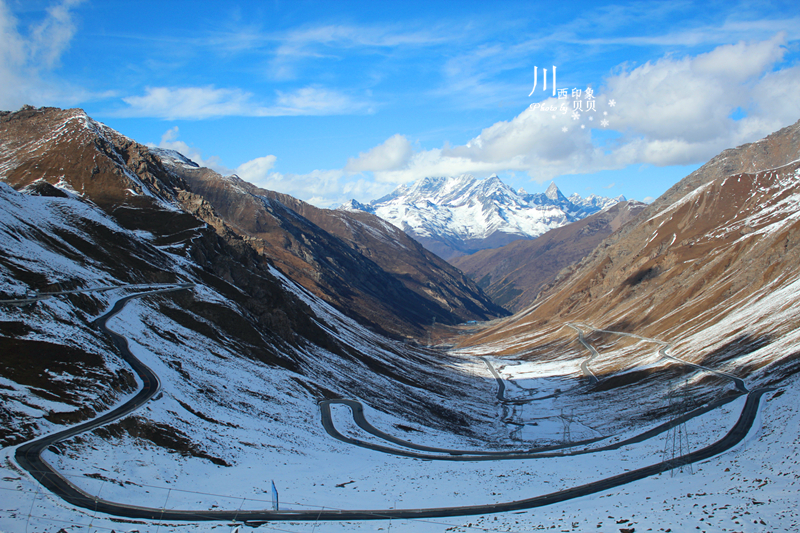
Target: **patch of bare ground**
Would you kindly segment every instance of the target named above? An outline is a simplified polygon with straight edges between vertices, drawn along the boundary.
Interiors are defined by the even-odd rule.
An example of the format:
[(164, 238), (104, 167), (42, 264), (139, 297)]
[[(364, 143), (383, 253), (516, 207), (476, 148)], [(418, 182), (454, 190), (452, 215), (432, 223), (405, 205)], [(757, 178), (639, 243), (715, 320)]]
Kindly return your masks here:
[[(104, 440), (119, 439), (126, 434), (135, 439), (151, 442), (155, 446), (166, 449), (179, 454), (208, 460), (219, 466), (231, 466), (224, 459), (213, 456), (207, 452), (197, 443), (192, 440), (189, 436), (177, 429), (165, 424), (149, 421), (137, 416), (129, 416), (115, 423), (95, 429), (93, 433)], [(64, 443), (65, 448), (69, 443)]]
[[(134, 377), (126, 368), (111, 373), (100, 355), (88, 352), (78, 348), (41, 341), (6, 337), (0, 337), (0, 375), (26, 388), (36, 397), (74, 407), (72, 411), (45, 413), (45, 419), (56, 424), (70, 424), (85, 420), (104, 410), (120, 395), (134, 390), (136, 386)], [(7, 446), (24, 441), (27, 434), (19, 434), (13, 425), (3, 424), (0, 428), (0, 442)], [(31, 416), (16, 412), (11, 413), (11, 403), (4, 400), (0, 418), (10, 417), (23, 427), (34, 427)], [(4, 330), (24, 331), (30, 328), (16, 323), (4, 323)], [(35, 398), (29, 401), (35, 405)]]

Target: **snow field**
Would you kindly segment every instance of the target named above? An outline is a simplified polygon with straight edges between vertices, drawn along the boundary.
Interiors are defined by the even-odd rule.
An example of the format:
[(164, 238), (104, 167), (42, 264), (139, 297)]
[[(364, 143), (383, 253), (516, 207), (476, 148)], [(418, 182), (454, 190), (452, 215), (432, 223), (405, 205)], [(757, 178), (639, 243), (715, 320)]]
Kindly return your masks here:
[[(250, 401), (248, 406), (238, 405), (226, 387), (211, 401), (193, 405), (196, 410), (208, 409), (211, 416), (233, 423), (234, 428), (193, 420), (188, 424), (174, 399), (190, 394), (179, 373), (159, 359), (175, 355), (182, 347), (159, 346), (159, 358), (153, 356), (144, 344), (164, 342), (140, 323), (147, 306), (137, 303), (126, 308), (110, 326), (143, 341), (131, 342), (131, 349), (162, 377), (165, 393), (147, 405), (146, 418), (192, 432), (192, 438), (235, 465), (222, 468), (203, 459), (185, 457), (126, 438), (116, 445), (91, 437), (75, 457), (47, 456), (86, 491), (111, 499), (164, 508), (269, 508), (268, 479), (275, 479), (281, 493), (282, 508), (373, 508), (446, 506), (512, 500), (550, 492), (649, 464), (663, 456), (666, 437), (611, 452), (573, 457), (473, 463), (427, 461), (391, 456), (345, 445), (326, 436), (318, 426), (316, 405), (269, 367), (223, 359), (211, 370), (200, 360), (182, 369), (190, 375), (212, 371), (238, 390), (246, 390), (258, 382), (263, 402)], [(720, 437), (737, 417), (740, 401), (686, 424), (692, 449)], [(552, 509), (572, 509), (570, 502), (521, 514), (502, 514), (496, 528), (513, 530), (521, 518), (528, 529), (540, 526), (542, 513), (549, 515), (552, 524), (568, 524)], [(501, 368), (506, 381), (535, 382), (535, 364), (522, 362)], [(419, 531), (440, 531), (463, 522), (449, 521), (392, 521)], [(336, 428), (366, 440), (366, 436), (350, 422), (349, 408), (335, 408)], [(64, 505), (42, 494), (31, 505), (43, 517), (60, 516), (54, 509)], [(276, 407), (271, 403), (282, 393), (289, 406), (281, 409), (277, 420), (265, 426), (258, 415)], [(368, 408), (367, 417), (373, 424), (392, 433), (392, 417), (380, 417)], [(559, 368), (575, 368), (563, 363), (550, 363), (542, 373), (548, 379), (557, 378)], [(309, 531), (310, 524), (280, 524), (278, 531)], [(389, 525), (380, 522), (348, 525), (368, 532)], [(196, 355), (210, 349), (199, 336), (192, 341)], [(317, 524), (315, 530), (348, 531), (338, 524)], [(671, 484), (686, 474), (657, 476)], [(590, 522), (581, 504), (579, 525)], [(208, 530), (205, 524), (176, 530)], [(757, 444), (750, 442), (737, 452), (743, 453)], [(705, 471), (699, 464), (692, 478)], [(631, 492), (619, 491), (611, 495), (630, 496)], [(492, 518), (480, 522), (495, 527)], [(602, 501), (600, 496), (582, 500)], [(636, 483), (648, 485), (653, 478)], [(15, 512), (24, 513), (23, 504)]]
[[(786, 427), (800, 427), (797, 405), (800, 400), (800, 379), (790, 378), (781, 391), (765, 396), (760, 422), (746, 442), (722, 455), (673, 473), (665, 473), (610, 491), (572, 501), (519, 513), (504, 513), (494, 516), (423, 520), (419, 521), (393, 520), (391, 526), (404, 531), (441, 532), (455, 526), (457, 531), (528, 531), (540, 528), (573, 531), (618, 531), (618, 527), (634, 527), (639, 530), (706, 531), (793, 531), (799, 520), (796, 501), (800, 472), (795, 451), (800, 439), (797, 432), (785, 432)], [(414, 482), (424, 481), (430, 504), (447, 498), (428, 483), (447, 476), (454, 493), (466, 489), (465, 480), (477, 484), (491, 484), (494, 492), (519, 491), (520, 479), (539, 480), (536, 487), (529, 486), (531, 495), (538, 488), (548, 489), (555, 480), (540, 469), (548, 460), (510, 468), (503, 463), (473, 471), (466, 479), (458, 465), (408, 460), (405, 467), (419, 463), (420, 468), (415, 471), (404, 468), (401, 476), (393, 477), (396, 471), (382, 469), (380, 483), (362, 479), (365, 458), (360, 450), (351, 450), (336, 463), (324, 465), (330, 475), (309, 488), (322, 493), (322, 484), (329, 483), (326, 492), (335, 494), (326, 502), (336, 509), (335, 501), (351, 503), (374, 490), (393, 506), (395, 494), (400, 508), (414, 497)], [(120, 525), (86, 511), (71, 511), (50, 496), (36, 493), (34, 485), (26, 480), (9, 481), (14, 475), (9, 471), (0, 485), (5, 497), (12, 484), (11, 499), (4, 498), (0, 527), (4, 531), (23, 531), (21, 521), (8, 519), (12, 516), (27, 520), (27, 513), (33, 510), (35, 531), (55, 531), (67, 522), (87, 524), (92, 521), (93, 527), (72, 530), (120, 531)], [(179, 486), (164, 483), (143, 487), (153, 494), (152, 498), (171, 508), (170, 502), (203, 502), (212, 506), (229, 503), (246, 508), (271, 505), (268, 494), (254, 491), (247, 498), (202, 496), (193, 492), (191, 498), (182, 494)], [(352, 523), (269, 523), (257, 529), (265, 531), (388, 531), (389, 520)], [(209, 524), (136, 524), (138, 531), (232, 531), (231, 525)], [(240, 476), (225, 476), (220, 484), (218, 475), (212, 483), (197, 484), (192, 490), (196, 492), (253, 482)], [(142, 463), (167, 461), (174, 464), (176, 455), (150, 450)], [(624, 456), (608, 460), (609, 466), (618, 470), (631, 468)], [(115, 484), (108, 482), (97, 487), (105, 497), (117, 490)], [(586, 456), (585, 462), (605, 461), (605, 455)], [(297, 471), (301, 480), (314, 466)], [(286, 489), (280, 489), (282, 501), (288, 501)], [(334, 486), (352, 480), (343, 487)], [(208, 490), (214, 494), (226, 491)]]

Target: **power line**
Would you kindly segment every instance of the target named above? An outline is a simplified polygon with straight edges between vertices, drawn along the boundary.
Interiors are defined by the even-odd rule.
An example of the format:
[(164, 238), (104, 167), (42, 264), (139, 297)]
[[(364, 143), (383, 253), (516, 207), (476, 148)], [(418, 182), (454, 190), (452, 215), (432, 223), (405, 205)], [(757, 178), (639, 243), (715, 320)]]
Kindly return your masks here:
[[(98, 518), (95, 511), (91, 516), (85, 515), (90, 519), (89, 524), (81, 523), (73, 521), (35, 515), (33, 511), (40, 492), (37, 484), (37, 490), (13, 489), (0, 487), (0, 490), (28, 493), (35, 493), (28, 515), (28, 522), (32, 518), (57, 523), (69, 524), (78, 527), (112, 531), (112, 528), (94, 525), (94, 521)], [(449, 527), (458, 527), (463, 529), (488, 532), (499, 531), (494, 527), (482, 527), (475, 525), (465, 525), (428, 519), (398, 518), (384, 515), (378, 512), (371, 512), (370, 515), (378, 519), (408, 523), (416, 522)], [(233, 499), (237, 497), (232, 496), (208, 493), (150, 485), (140, 485), (146, 487), (167, 490), (168, 493), (161, 510), (164, 511), (172, 491), (182, 493), (205, 495)], [(348, 509), (328, 506), (320, 506), (312, 504), (295, 502), (285, 502), (291, 507), (319, 507), (321, 516), (323, 510), (340, 511), (348, 511)], [(261, 523), (258, 527), (281, 532), (295, 533), (294, 530), (287, 530)], [(242, 498), (242, 507), (246, 500), (270, 503), (270, 501), (253, 498)], [(93, 500), (96, 504), (100, 492), (105, 484), (105, 479)], [(163, 524), (163, 520), (154, 520), (158, 531)], [(319, 522), (318, 518), (314, 523), (314, 530)], [(70, 477), (77, 477), (84, 478), (84, 476), (71, 475)], [(189, 521), (186, 525), (196, 523)], [(101, 516), (100, 520), (108, 519)], [(28, 523), (26, 524), (26, 533), (28, 529)], [(219, 522), (226, 522), (224, 519)], [(198, 510), (198, 514), (203, 512)]]

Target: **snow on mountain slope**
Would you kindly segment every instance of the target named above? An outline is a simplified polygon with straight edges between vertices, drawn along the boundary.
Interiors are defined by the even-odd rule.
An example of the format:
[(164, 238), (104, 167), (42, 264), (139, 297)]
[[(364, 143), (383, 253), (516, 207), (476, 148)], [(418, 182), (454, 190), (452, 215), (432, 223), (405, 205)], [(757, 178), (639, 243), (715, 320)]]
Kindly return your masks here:
[(514, 240), (535, 238), (549, 230), (580, 219), (613, 205), (624, 198), (611, 199), (595, 196), (584, 199), (577, 195), (566, 198), (553, 183), (544, 194), (527, 194), (523, 190), (514, 191), (495, 176), (480, 180), (468, 175), (445, 178), (424, 178), (412, 184), (399, 187), (392, 193), (365, 205), (352, 201), (339, 208), (347, 210), (364, 210), (378, 215), (411, 235), (432, 251), (446, 259), (488, 248), (498, 247)]
[(34, 108), (27, 106), (17, 112), (0, 114), (0, 178), (18, 189), (40, 180), (53, 184), (60, 183), (62, 187), (91, 200), (101, 206), (126, 203), (140, 207), (156, 207), (161, 210), (175, 210), (174, 192), (170, 190), (171, 181), (163, 182), (155, 175), (164, 173), (159, 164), (148, 152), (146, 148), (91, 118), (81, 109)]
[[(800, 385), (792, 350), (800, 341), (797, 325), (797, 167), (716, 182), (681, 204), (672, 203), (639, 229), (641, 239), (622, 243), (637, 267), (624, 272), (621, 293), (608, 295), (597, 272), (569, 295), (577, 310), (543, 324), (529, 319), (533, 310), (497, 324), (494, 337), (466, 349), (430, 349), (388, 339), (358, 324), (295, 283), (237, 239), (173, 206), (136, 209), (136, 197), (125, 196), (125, 225), (91, 203), (33, 180), (19, 191), (0, 185), (0, 274), (6, 299), (55, 286), (83, 290), (22, 305), (0, 304), (3, 409), (14, 402), (12, 444), (0, 449), (0, 531), (117, 531), (162, 532), (259, 530), (309, 532), (398, 530), (424, 532), (488, 530), (635, 531), (794, 531), (800, 522), (797, 498)], [(43, 457), (93, 498), (151, 507), (156, 510), (191, 509), (199, 511), (271, 509), (271, 482), (279, 488), (281, 509), (311, 511), (305, 521), (265, 522), (124, 519), (88, 508), (66, 504), (15, 464), (15, 444), (117, 405), (139, 387), (110, 341), (90, 323), (127, 293), (178, 282), (191, 282), (194, 289), (134, 298), (109, 324), (161, 381), (160, 392), (127, 417), (49, 447)], [(732, 375), (738, 372), (750, 390), (767, 384), (777, 388), (761, 398), (755, 423), (744, 441), (703, 461), (574, 499), (534, 509), (461, 517), (386, 520), (387, 510), (500, 503), (549, 494), (634, 471), (719, 441), (736, 423), (747, 402)], [(461, 453), (441, 453), (433, 459), (389, 454), (363, 447), (364, 443), (389, 444), (357, 427), (345, 405), (332, 405), (332, 424), (353, 442), (334, 440), (322, 427), (320, 400), (351, 397), (363, 403), (367, 419), (383, 432), (415, 444), (473, 450), (525, 450), (554, 444), (567, 447), (542, 457), (470, 461)], [(320, 521), (318, 512), (372, 508), (372, 521)], [(676, 316), (664, 315), (653, 278), (686, 302), (672, 305)], [(693, 268), (709, 279), (708, 286), (673, 283)], [(718, 297), (701, 315), (692, 303), (692, 294)], [(216, 220), (212, 207), (193, 196), (210, 221)], [(45, 341), (56, 348), (45, 359), (40, 349)], [(626, 312), (640, 322), (612, 322)], [(597, 315), (579, 314), (601, 301)], [(134, 160), (156, 165), (143, 151)], [(95, 276), (114, 291), (89, 284)], [(648, 260), (662, 267), (647, 274)], [(698, 414), (680, 424), (680, 414)]]
[[(317, 473), (344, 453), (342, 445), (333, 446), (319, 423), (317, 402), (327, 397), (361, 398), (392, 424), (401, 424), (405, 431), (430, 432), (447, 445), (462, 444), (470, 434), (485, 440), (494, 408), (478, 402), (463, 412), (463, 392), (476, 399), (492, 396), (492, 383), (459, 371), (461, 363), (452, 357), (388, 340), (351, 321), (270, 267), (260, 282), (237, 271), (233, 277), (247, 282), (237, 286), (214, 274), (210, 262), (198, 269), (198, 249), (212, 237), (206, 228), (199, 229), (181, 245), (153, 246), (158, 237), (147, 232), (124, 229), (98, 208), (77, 198), (31, 196), (0, 182), (0, 277), (3, 281), (0, 308), (0, 353), (2, 357), (3, 435), (0, 531), (56, 531), (66, 524), (80, 523), (85, 514), (50, 495), (36, 494), (32, 522), (20, 505), (29, 499), (32, 480), (13, 464), (14, 444), (94, 416), (129, 397), (139, 385), (107, 339), (90, 325), (92, 320), (130, 290), (130, 279), (144, 279), (152, 266), (171, 278), (195, 284), (192, 291), (134, 299), (109, 325), (129, 339), (130, 350), (156, 372), (162, 383), (162, 392), (141, 409), (119, 421), (61, 443), (46, 453), (46, 460), (66, 472), (74, 484), (92, 493), (99, 482), (104, 496), (152, 506), (161, 497), (147, 486), (176, 482), (173, 504), (183, 504), (179, 491), (191, 491), (212, 479), (223, 488), (227, 480), (248, 478), (253, 495), (263, 494), (262, 476), (253, 479), (251, 469), (268, 461), (289, 466), (278, 479), (295, 478), (317, 449), (326, 453), (312, 462)], [(19, 305), (5, 301), (57, 281), (82, 291)], [(257, 323), (258, 306), (244, 293), (258, 294), (284, 318), (272, 323), (294, 331), (279, 333)], [(292, 308), (300, 308), (306, 317), (293, 324)], [(235, 255), (217, 241), (215, 254)], [(270, 284), (284, 292), (269, 294)], [(199, 508), (213, 507), (206, 497)], [(139, 290), (159, 284), (142, 283)], [(51, 346), (54, 357), (42, 349)]]
[[(376, 509), (451, 506), (516, 499), (552, 492), (652, 463), (670, 448), (668, 434), (612, 453), (513, 461), (466, 462), (424, 461), (376, 453), (332, 440), (321, 430), (314, 396), (307, 393), (318, 381), (252, 360), (242, 359), (223, 345), (160, 315), (158, 301), (137, 300), (109, 325), (131, 338), (131, 349), (162, 377), (163, 392), (140, 413), (47, 451), (46, 459), (87, 492), (110, 500), (167, 509), (271, 509), (270, 482), (278, 487), (282, 509)], [(796, 435), (780, 429), (799, 422), (797, 378), (766, 399), (757, 427), (747, 442), (712, 460), (591, 496), (531, 511), (459, 518), (352, 522), (269, 522), (262, 529), (286, 531), (380, 531), (392, 526), (406, 531), (438, 533), (449, 528), (524, 531), (557, 527), (570, 530), (617, 531), (619, 527), (719, 531), (738, 525), (747, 531), (760, 531), (762, 520), (774, 530), (791, 530), (799, 517), (795, 499)], [(6, 497), (0, 507), (0, 527), (5, 531), (56, 531), (68, 525), (120, 530), (120, 520), (63, 505), (54, 496), (40, 492), (26, 476), (8, 469), (0, 483)], [(570, 373), (584, 357), (577, 346), (554, 364), (504, 362), (499, 367), (514, 399), (547, 393), (571, 381)], [(497, 425), (494, 431), (512, 430), (520, 443), (562, 439), (564, 410), (574, 409), (573, 398), (517, 406), (506, 416), (524, 425)], [(372, 408), (368, 399), (367, 417), (383, 430), (417, 442), (452, 447), (478, 444)], [(693, 449), (720, 437), (736, 419), (741, 401), (686, 424)], [(602, 430), (619, 403), (595, 403), (591, 412), (573, 411), (573, 438)], [(124, 526), (139, 531), (232, 531), (236, 524), (135, 521)], [(334, 410), (336, 427), (358, 439), (371, 439), (352, 424), (347, 408)], [(351, 370), (321, 361), (323, 375), (337, 379)], [(464, 352), (462, 365), (492, 384), (485, 367), (467, 366), (472, 358)], [(477, 407), (466, 394), (454, 400), (469, 410)], [(614, 359), (624, 348), (601, 349), (603, 358)], [(209, 301), (219, 298), (203, 288), (195, 297)], [(495, 388), (478, 395), (489, 404)], [(4, 461), (9, 455), (8, 448), (0, 453)]]
[(258, 188), (234, 176), (223, 177), (210, 169), (175, 165), (173, 156), (163, 155), (165, 166), (182, 178), (193, 193), (202, 197), (230, 230), (243, 237), (261, 255), (269, 258), (280, 271), (342, 311), (379, 331), (400, 337), (425, 338), (426, 328), (433, 322), (452, 325), (471, 320), (486, 320), (507, 314), (503, 309), (495, 305), (468, 279), (452, 266), (428, 251), (400, 230), (375, 215), (317, 208), (289, 196)]
[[(475, 344), (485, 350), (492, 345), (497, 353), (536, 353), (537, 346), (551, 342), (541, 331), (554, 331), (566, 324), (584, 324), (596, 328), (597, 340), (606, 342), (603, 331), (654, 338), (669, 346), (672, 356), (746, 380), (750, 387), (778, 381), (798, 371), (800, 276), (796, 267), (800, 254), (800, 160), (767, 170), (717, 177), (668, 202), (663, 201), (602, 242), (585, 259), (561, 271), (529, 308), (510, 318), (498, 321), (462, 342)], [(595, 370), (597, 376), (618, 387), (630, 382), (654, 383), (661, 377), (647, 373), (621, 375), (621, 369), (631, 365), (628, 357), (620, 357)], [(800, 123), (770, 136), (780, 147), (778, 158), (785, 158), (784, 139), (795, 137)], [(749, 145), (726, 153), (733, 159), (739, 154), (748, 157)], [(795, 150), (800, 156), (800, 143), (795, 142)]]
[(519, 240), (499, 248), (482, 250), (473, 254), (452, 259), (451, 263), (478, 282), (480, 287), (496, 302), (513, 312), (520, 311), (530, 306), (541, 288), (552, 281), (560, 270), (586, 256), (606, 237), (639, 214), (647, 205), (634, 201), (620, 202), (580, 220), (549, 231), (533, 240)]
[(578, 207), (584, 207), (590, 210), (604, 210), (620, 202), (627, 201), (623, 194), (614, 198), (609, 198), (593, 194), (591, 194), (585, 198), (576, 193), (574, 193), (568, 197), (569, 202)]

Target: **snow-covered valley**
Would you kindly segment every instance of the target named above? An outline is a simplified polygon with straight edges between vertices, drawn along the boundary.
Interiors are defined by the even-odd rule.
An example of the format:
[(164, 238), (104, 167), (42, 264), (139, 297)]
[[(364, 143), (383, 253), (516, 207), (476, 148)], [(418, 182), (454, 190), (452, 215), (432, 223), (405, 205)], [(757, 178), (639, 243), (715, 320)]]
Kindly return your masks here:
[[(99, 436), (96, 431), (46, 451), (44, 458), (76, 486), (100, 499), (160, 509), (221, 510), (272, 509), (271, 481), (279, 488), (281, 510), (374, 510), (375, 521), (294, 521), (259, 524), (258, 531), (379, 531), (393, 527), (411, 531), (479, 530), (522, 531), (539, 529), (616, 531), (622, 528), (721, 531), (787, 531), (796, 527), (797, 433), (783, 429), (799, 426), (797, 376), (778, 384), (778, 390), (765, 396), (755, 425), (744, 442), (716, 457), (607, 491), (537, 509), (460, 518), (380, 519), (380, 510), (462, 506), (513, 501), (558, 491), (657, 463), (683, 445), (694, 451), (720, 438), (735, 424), (745, 399), (741, 397), (680, 427), (682, 434), (668, 432), (616, 450), (572, 456), (488, 461), (429, 461), (380, 453), (338, 442), (323, 432), (316, 401), (291, 373), (241, 359), (174, 323), (167, 326), (179, 342), (165, 340), (153, 323), (155, 307), (146, 300), (132, 300), (110, 326), (130, 339), (131, 350), (161, 377), (163, 390), (134, 417), (162, 428), (172, 428), (199, 444), (208, 456), (222, 459), (227, 466), (120, 432), (111, 425)], [(481, 383), (473, 397), (455, 400), (464, 411), (487, 403), (485, 434), (482, 439), (462, 437), (369, 407), (371, 398), (364, 398), (367, 420), (384, 431), (417, 444), (458, 448), (518, 448), (544, 442), (560, 443), (590, 438), (614, 426), (618, 411), (636, 399), (617, 395), (617, 402), (596, 402), (579, 389), (555, 398), (520, 404), (510, 411), (495, 398), (494, 378), (473, 350), (456, 352), (452, 370)], [(106, 530), (199, 531), (234, 529), (236, 522), (123, 521), (64, 504), (14, 465), (12, 446), (3, 450), (3, 529), (10, 531)], [(493, 361), (507, 386), (507, 400), (547, 396), (580, 380), (580, 363), (588, 356), (579, 348), (542, 365), (503, 357)], [(366, 441), (375, 440), (354, 425), (348, 408), (339, 406), (333, 408), (334, 425), (345, 434)], [(619, 440), (657, 424), (639, 421), (616, 431)], [(658, 347), (643, 340), (634, 346), (652, 360)], [(583, 402), (593, 403), (591, 414), (579, 411)], [(619, 355), (599, 348), (603, 359)], [(666, 406), (669, 391), (664, 390), (660, 400)]]

